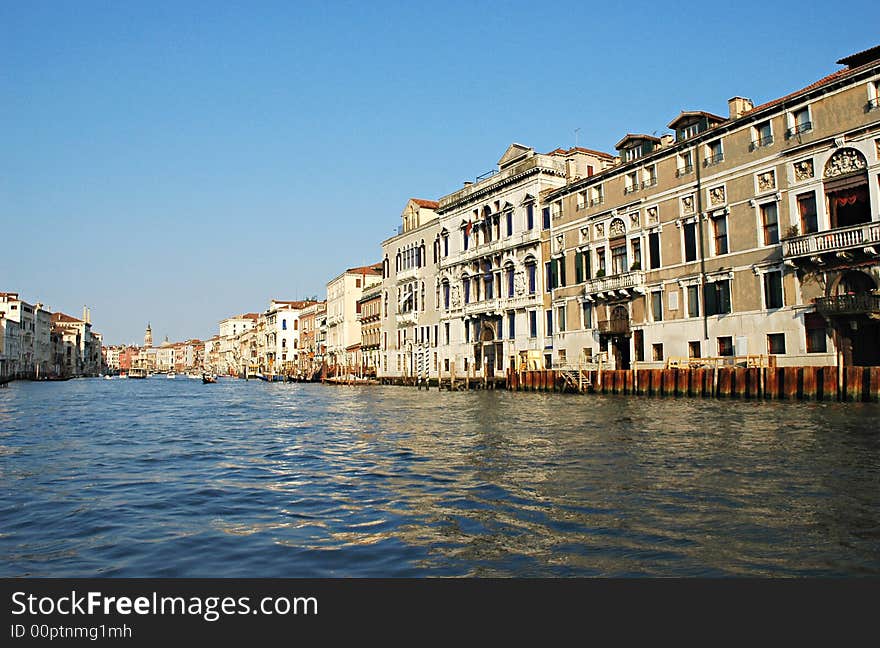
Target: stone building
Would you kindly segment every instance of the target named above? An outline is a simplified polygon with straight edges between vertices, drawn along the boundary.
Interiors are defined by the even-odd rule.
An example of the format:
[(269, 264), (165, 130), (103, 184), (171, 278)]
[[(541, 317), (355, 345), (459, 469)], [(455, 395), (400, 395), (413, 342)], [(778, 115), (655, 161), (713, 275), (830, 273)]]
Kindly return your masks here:
[(878, 364), (880, 216), (880, 108), (878, 102), (880, 47), (839, 60), (845, 67), (806, 87), (759, 106), (740, 96), (729, 100), (727, 117), (696, 110), (681, 113), (667, 125), (675, 133), (659, 137), (630, 134), (619, 140), (615, 165), (569, 183), (545, 195), (553, 214), (550, 236), (550, 285), (552, 297), (545, 316), (557, 323), (550, 344), (555, 362), (570, 364), (594, 358), (599, 352), (617, 368), (699, 362), (708, 357), (731, 363), (752, 356), (772, 357), (780, 365), (834, 365), (838, 353), (845, 364)]
[(438, 274), (441, 243), (439, 219), (436, 212), (439, 202), (413, 198), (408, 201), (401, 215), (402, 222), (396, 235), (383, 242), (383, 276), (381, 292), (381, 362), (377, 370), (381, 377), (397, 377), (429, 374), (436, 377), (438, 362), (437, 349), (439, 329), (439, 291)]
[(358, 366), (357, 348), (361, 341), (361, 324), (357, 317), (357, 304), (364, 290), (381, 282), (382, 268), (381, 263), (368, 266), (350, 268), (332, 280), (327, 285), (327, 363), (335, 370), (343, 371), (347, 368), (352, 369)]

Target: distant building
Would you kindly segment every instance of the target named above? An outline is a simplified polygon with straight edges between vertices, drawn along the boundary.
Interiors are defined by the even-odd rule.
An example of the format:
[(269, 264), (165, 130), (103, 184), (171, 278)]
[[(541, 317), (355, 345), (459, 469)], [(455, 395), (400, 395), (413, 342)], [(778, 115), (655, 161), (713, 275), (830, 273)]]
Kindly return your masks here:
[(361, 324), (357, 317), (357, 304), (365, 289), (382, 282), (382, 264), (351, 268), (327, 283), (327, 346), (328, 364), (341, 371), (346, 367), (355, 369), (358, 365), (357, 348), (361, 341)]

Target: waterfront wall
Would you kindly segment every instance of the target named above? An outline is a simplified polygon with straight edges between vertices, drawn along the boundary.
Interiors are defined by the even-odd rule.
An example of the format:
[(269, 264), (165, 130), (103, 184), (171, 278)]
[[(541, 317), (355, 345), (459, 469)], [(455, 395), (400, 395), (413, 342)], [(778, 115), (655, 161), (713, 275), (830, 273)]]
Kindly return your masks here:
[(824, 367), (788, 367), (766, 368), (725, 367), (714, 369), (695, 369), (685, 368), (583, 371), (581, 381), (570, 372), (547, 370), (525, 371), (507, 371), (506, 388), (517, 391), (584, 391), (590, 393), (685, 397), (703, 397), (798, 400), (880, 401), (880, 367)]

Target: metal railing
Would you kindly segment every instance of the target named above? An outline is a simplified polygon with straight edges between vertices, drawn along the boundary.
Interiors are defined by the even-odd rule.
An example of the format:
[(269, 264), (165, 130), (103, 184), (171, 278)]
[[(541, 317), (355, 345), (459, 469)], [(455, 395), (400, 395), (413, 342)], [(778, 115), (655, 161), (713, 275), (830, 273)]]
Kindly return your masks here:
[(624, 187), (624, 194), (630, 194), (635, 192), (638, 191), (639, 187), (637, 183), (632, 185)]
[(880, 242), (880, 222), (874, 222), (803, 235), (783, 240), (783, 256), (788, 257), (806, 256), (829, 252), (835, 252)]
[(678, 168), (676, 171), (676, 177), (681, 177), (689, 174), (693, 172), (694, 168), (692, 164), (691, 164)]
[(704, 166), (711, 166), (720, 163), (724, 158), (723, 152), (708, 156), (704, 159)]
[(816, 298), (813, 301), (817, 311), (824, 315), (843, 315), (876, 314), (880, 313), (880, 295), (867, 293), (847, 294)]
[(613, 334), (628, 334), (630, 331), (630, 324), (629, 319), (623, 318), (612, 318), (614, 319), (600, 320), (598, 322), (598, 329), (600, 333)]
[(767, 135), (767, 136), (755, 139), (750, 144), (750, 150), (753, 151), (759, 148), (771, 145), (773, 142), (773, 135)]
[(880, 109), (880, 97), (876, 97), (869, 100), (866, 105), (866, 108), (868, 112), (875, 110)]
[(600, 205), (604, 203), (604, 197), (598, 197), (590, 200), (589, 203), (590, 207)]
[(812, 123), (809, 121), (807, 121), (788, 128), (787, 132), (787, 136), (790, 137), (807, 132), (812, 130)]
[(656, 177), (655, 177), (641, 183), (641, 188), (644, 189), (655, 186), (658, 182)]

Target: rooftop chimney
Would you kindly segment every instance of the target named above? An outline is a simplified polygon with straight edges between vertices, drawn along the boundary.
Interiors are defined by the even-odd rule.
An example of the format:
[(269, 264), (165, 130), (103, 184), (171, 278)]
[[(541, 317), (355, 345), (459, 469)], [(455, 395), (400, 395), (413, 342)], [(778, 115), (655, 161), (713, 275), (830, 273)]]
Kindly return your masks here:
[(660, 144), (661, 148), (664, 148), (670, 146), (674, 143), (675, 139), (673, 135), (669, 134), (665, 134), (661, 136), (661, 140)]
[(736, 119), (753, 109), (754, 106), (752, 100), (742, 97), (737, 96), (728, 100), (729, 110), (729, 115), (730, 119)]
[(566, 175), (566, 179), (570, 180), (574, 179), (578, 177), (577, 171), (577, 167), (576, 162), (574, 158), (567, 158), (565, 161)]

